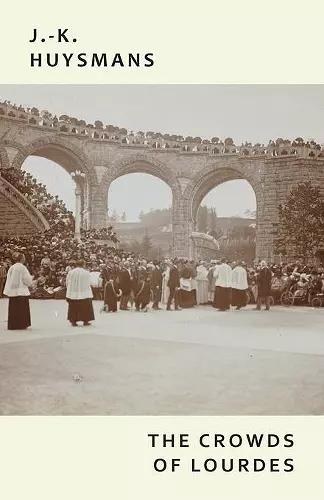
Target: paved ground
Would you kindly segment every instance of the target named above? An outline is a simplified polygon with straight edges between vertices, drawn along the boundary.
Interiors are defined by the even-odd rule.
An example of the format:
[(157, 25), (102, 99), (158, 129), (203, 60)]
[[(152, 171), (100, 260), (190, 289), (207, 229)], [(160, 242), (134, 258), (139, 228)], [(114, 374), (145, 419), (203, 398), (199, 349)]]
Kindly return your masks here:
[(33, 329), (21, 332), (7, 332), (6, 327), (7, 299), (0, 302), (0, 415), (223, 415), (324, 414), (324, 310), (298, 307), (289, 308), (275, 307), (270, 312), (246, 310), (222, 313), (208, 307), (201, 307), (179, 312), (151, 311), (147, 313), (121, 312), (114, 314), (98, 314), (101, 303), (95, 302), (96, 320), (91, 327), (71, 328), (66, 320), (66, 301), (31, 301)]

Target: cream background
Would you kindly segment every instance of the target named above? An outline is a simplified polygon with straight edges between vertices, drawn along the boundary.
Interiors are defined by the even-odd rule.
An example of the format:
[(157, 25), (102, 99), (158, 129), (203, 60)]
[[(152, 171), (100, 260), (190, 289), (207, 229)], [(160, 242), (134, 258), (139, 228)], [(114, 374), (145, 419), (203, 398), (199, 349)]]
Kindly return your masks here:
[[(105, 500), (109, 499), (128, 500), (135, 499), (152, 500), (179, 499), (191, 500), (217, 498), (224, 500), (249, 499), (271, 500), (275, 499), (316, 500), (322, 499), (322, 481), (323, 417), (300, 418), (278, 417), (108, 417), (44, 418), (40, 417), (20, 418), (2, 417), (0, 424), (0, 468), (1, 472), (0, 497), (9, 500), (23, 499), (45, 500)], [(250, 458), (294, 458), (295, 473), (208, 473), (194, 474), (187, 471), (185, 465), (194, 457), (200, 460), (216, 456)], [(223, 452), (213, 448), (204, 449), (194, 445), (195, 438), (207, 432), (225, 434), (250, 432), (293, 433), (295, 441), (294, 448), (256, 449), (252, 451), (245, 449), (224, 448)], [(147, 434), (151, 432), (186, 433), (190, 434), (192, 445), (188, 448), (166, 449), (152, 449)], [(159, 457), (181, 459), (184, 466), (175, 472), (157, 473), (153, 471), (153, 460)]]
[[(7, 500), (108, 499), (128, 500), (136, 498), (147, 500), (220, 498), (226, 500), (246, 499), (322, 499), (322, 483), (323, 417), (213, 417), (185, 417), (13, 418), (1, 417), (0, 422), (0, 497)], [(275, 0), (261, 2), (257, 0), (178, 2), (168, 0), (158, 3), (146, 0), (113, 2), (99, 0), (87, 3), (57, 0), (53, 3), (34, 1), (7, 2), (2, 6), (0, 39), (1, 83), (313, 83), (324, 83), (324, 66), (322, 62), (323, 38), (323, 8), (321, 0), (311, 0), (306, 3)], [(213, 473), (193, 475), (182, 469), (175, 473), (152, 473), (152, 462), (157, 456), (189, 458), (214, 456), (213, 450), (203, 450), (193, 444), (189, 449), (160, 451), (150, 449), (147, 432), (186, 432), (193, 436), (203, 432), (256, 432), (260, 429), (265, 432), (294, 432), (296, 445), (282, 454), (286, 457), (290, 455), (295, 459), (295, 472), (288, 474), (227, 474)], [(41, 27), (45, 34), (51, 34), (56, 27), (71, 28), (71, 34), (80, 40), (75, 44), (34, 44), (33, 51), (56, 52), (154, 52), (156, 64), (149, 69), (33, 69), (29, 68), (29, 56), (33, 46), (28, 42), (34, 27)], [(262, 458), (267, 455), (265, 451), (254, 453)], [(275, 450), (269, 452), (274, 457), (281, 456)]]
[[(42, 0), (35, 0), (15, 2), (3, 0), (2, 4), (0, 37), (1, 57), (1, 83), (215, 83), (322, 83), (324, 71), (322, 60), (323, 34), (323, 1), (313, 0), (301, 4), (292, 0), (227, 0), (202, 0), (197, 2), (166, 0), (157, 3), (150, 0), (125, 0), (121, 2), (104, 0), (88, 1), (57, 0), (49, 3)], [(154, 52), (156, 64), (150, 68), (109, 68), (85, 69), (29, 68), (31, 52), (109, 52)], [(70, 28), (70, 34), (78, 39), (78, 43), (57, 43), (53, 40), (46, 43), (28, 43), (35, 27), (41, 27), (41, 32), (46, 35), (55, 34), (55, 28)]]

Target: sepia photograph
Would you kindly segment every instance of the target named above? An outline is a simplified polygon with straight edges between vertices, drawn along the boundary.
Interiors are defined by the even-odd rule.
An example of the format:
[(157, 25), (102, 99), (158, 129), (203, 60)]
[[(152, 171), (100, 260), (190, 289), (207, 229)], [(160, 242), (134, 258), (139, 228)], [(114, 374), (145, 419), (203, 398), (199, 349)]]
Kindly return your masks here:
[(0, 415), (324, 415), (324, 134), (323, 123), (324, 85), (27, 85), (0, 85)]

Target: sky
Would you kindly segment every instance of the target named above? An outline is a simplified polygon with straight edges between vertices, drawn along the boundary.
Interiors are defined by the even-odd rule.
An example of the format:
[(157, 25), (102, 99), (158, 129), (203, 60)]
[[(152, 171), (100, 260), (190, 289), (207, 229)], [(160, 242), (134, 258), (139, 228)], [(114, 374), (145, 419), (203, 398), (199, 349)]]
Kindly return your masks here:
[[(196, 136), (209, 139), (216, 136), (222, 139), (230, 136), (238, 146), (243, 142), (262, 143), (281, 137), (293, 140), (297, 137), (314, 140), (320, 144), (324, 143), (324, 85), (93, 85), (0, 85), (0, 99), (10, 101), (24, 106), (45, 109), (56, 115), (66, 114), (92, 123), (96, 120), (135, 131), (153, 131), (172, 134)], [(142, 174), (129, 174), (113, 181), (109, 191), (109, 208), (119, 213), (126, 212), (128, 220), (137, 220), (140, 211), (165, 208), (171, 205), (171, 192), (168, 186), (153, 176)], [(218, 216), (244, 215), (245, 210), (255, 210), (255, 195), (247, 181), (237, 180), (225, 183), (212, 190), (205, 198), (202, 203), (216, 208)], [(23, 166), (46, 185), (51, 193), (58, 194), (67, 204), (69, 208), (74, 209), (74, 183), (62, 167), (40, 158), (29, 157)], [(137, 196), (129, 196), (130, 185)]]

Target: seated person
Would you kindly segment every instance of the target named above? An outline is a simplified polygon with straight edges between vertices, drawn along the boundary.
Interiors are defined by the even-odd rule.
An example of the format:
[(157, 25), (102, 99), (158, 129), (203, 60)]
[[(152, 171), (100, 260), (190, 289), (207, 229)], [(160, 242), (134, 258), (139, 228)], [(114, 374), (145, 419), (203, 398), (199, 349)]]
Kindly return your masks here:
[(317, 272), (318, 271), (313, 271), (311, 275), (309, 286), (309, 288), (310, 300), (316, 296), (316, 295), (321, 293), (322, 291), (323, 284), (321, 279)]
[(297, 282), (295, 288), (294, 296), (297, 297), (303, 297), (308, 287), (308, 280), (306, 274), (302, 274), (301, 273), (300, 278)]

